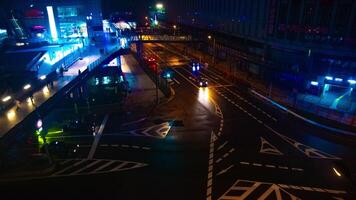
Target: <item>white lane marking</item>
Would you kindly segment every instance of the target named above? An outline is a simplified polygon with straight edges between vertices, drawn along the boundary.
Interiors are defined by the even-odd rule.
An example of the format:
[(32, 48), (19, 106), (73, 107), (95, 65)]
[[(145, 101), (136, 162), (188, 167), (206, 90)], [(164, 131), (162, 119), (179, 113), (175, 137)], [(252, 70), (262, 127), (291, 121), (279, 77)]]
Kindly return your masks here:
[(214, 159), (214, 145), (216, 136), (215, 135), (213, 131), (211, 132), (210, 141), (209, 156), (208, 173), (207, 186), (206, 199), (212, 199), (212, 194), (211, 196), (212, 190), (213, 176), (211, 175), (209, 176), (210, 172), (211, 174), (213, 173)]
[(70, 165), (63, 169), (52, 174), (51, 176), (56, 176), (54, 175), (60, 174), (66, 171), (71, 168), (75, 167), (81, 164), (83, 164), (81, 163), (88, 161), (85, 159), (81, 160), (78, 162), (73, 163), (75, 164)]
[(118, 170), (127, 164), (129, 163), (127, 162), (123, 162), (121, 163), (115, 167), (110, 170), (111, 171), (117, 171)]
[(277, 119), (273, 117), (269, 114), (264, 111), (255, 105), (250, 102), (248, 102), (244, 97), (243, 99), (240, 95), (228, 88), (223, 88), (225, 89), (231, 93), (233, 95), (237, 97), (241, 100), (248, 104), (254, 108), (261, 112), (265, 115), (272, 119), (273, 121), (277, 121)]
[(261, 167), (263, 165), (259, 163), (254, 163), (251, 165)]
[(69, 174), (72, 175), (77, 174), (93, 166), (102, 160), (95, 160), (95, 161), (86, 166), (75, 171)]
[(278, 166), (279, 169), (283, 169), (288, 170), (289, 168), (285, 166)]
[[(238, 180), (219, 198), (217, 199), (222, 200), (231, 199), (237, 199), (241, 200), (248, 199), (249, 196), (254, 195), (257, 197), (255, 199), (264, 200), (273, 195), (278, 200), (282, 200), (282, 196), (289, 199), (294, 200), (298, 200), (299, 198), (293, 195), (277, 185), (273, 183), (267, 183), (254, 181), (244, 180)], [(267, 186), (264, 190), (261, 191), (260, 186), (262, 185)], [(260, 193), (258, 197), (255, 192), (255, 190), (256, 192), (259, 187), (258, 191), (262, 192), (262, 194)]]
[(321, 151), (311, 147), (303, 144), (294, 140), (293, 139), (279, 133), (269, 126), (268, 125), (264, 125), (265, 127), (291, 145), (299, 151), (303, 153), (305, 155), (310, 158), (329, 159), (339, 160), (342, 158), (337, 157), (327, 153)]
[(251, 164), (248, 162), (240, 162), (240, 164), (247, 165)]
[(283, 153), (278, 150), (275, 146), (270, 143), (265, 139), (262, 137), (260, 137), (261, 143), (260, 151), (259, 151), (260, 153), (276, 155), (283, 155)]
[(234, 167), (234, 165), (230, 165), (230, 166), (225, 169), (224, 169), (217, 173), (218, 176), (223, 174), (227, 172), (229, 170)]
[(173, 80), (179, 85), (181, 84), (178, 80), (174, 78)]
[(101, 171), (99, 170), (103, 169), (108, 166), (115, 162), (113, 159), (112, 161), (110, 161), (103, 165), (93, 171), (94, 172)]
[(276, 166), (272, 165), (267, 165), (269, 164), (265, 165), (266, 167), (271, 168), (276, 168)]
[(92, 146), (89, 153), (88, 158), (88, 159), (92, 159), (95, 153), (96, 149), (98, 145), (104, 129), (108, 120), (109, 116), (110, 115), (106, 114), (101, 124), (97, 134), (96, 135)]
[(73, 159), (68, 159), (70, 160), (67, 160), (60, 162), (60, 165), (63, 165), (71, 161), (73, 161)]
[(199, 87), (194, 84), (190, 79), (186, 78), (183, 74), (179, 72), (175, 69), (173, 69), (174, 71), (186, 80), (194, 86), (195, 88), (199, 89)]

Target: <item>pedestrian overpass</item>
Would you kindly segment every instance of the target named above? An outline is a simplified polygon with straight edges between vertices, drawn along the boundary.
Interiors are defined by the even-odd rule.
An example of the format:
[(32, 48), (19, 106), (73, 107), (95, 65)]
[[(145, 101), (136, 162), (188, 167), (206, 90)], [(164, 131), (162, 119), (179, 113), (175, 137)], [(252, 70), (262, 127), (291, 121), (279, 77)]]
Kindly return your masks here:
[(189, 43), (202, 42), (202, 40), (199, 40), (194, 38), (190, 35), (154, 35), (142, 34), (138, 34), (140, 35), (135, 35), (130, 37), (130, 41), (133, 43)]

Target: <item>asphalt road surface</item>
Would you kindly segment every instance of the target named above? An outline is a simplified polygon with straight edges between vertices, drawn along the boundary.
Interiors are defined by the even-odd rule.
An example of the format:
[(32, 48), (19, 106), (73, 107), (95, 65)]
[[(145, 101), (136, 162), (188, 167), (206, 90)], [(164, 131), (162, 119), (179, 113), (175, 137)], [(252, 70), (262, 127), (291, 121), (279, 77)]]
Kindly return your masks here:
[(174, 74), (171, 83), (175, 93), (174, 99), (158, 106), (145, 117), (119, 124), (121, 113), (108, 112), (100, 116), (101, 124), (96, 135), (84, 134), (77, 137), (70, 137), (63, 139), (74, 145), (68, 147), (74, 153), (62, 157), (57, 168), (51, 175), (37, 179), (12, 182), (2, 188), (2, 193), (12, 198), (27, 196), (46, 198), (62, 199), (66, 197), (83, 199), (87, 198), (114, 199), (341, 199), (355, 199), (355, 188), (340, 166), (346, 165), (352, 178), (356, 172), (355, 147), (339, 139), (323, 136), (323, 132), (316, 128), (309, 127), (257, 99), (250, 94), (242, 91), (225, 79), (223, 75), (213, 69), (201, 69), (199, 75), (207, 79), (209, 83), (208, 88), (200, 88), (196, 82), (196, 77), (188, 63), (188, 59), (166, 46), (160, 45), (145, 44), (145, 54), (154, 55), (159, 59), (160, 65), (172, 66)]

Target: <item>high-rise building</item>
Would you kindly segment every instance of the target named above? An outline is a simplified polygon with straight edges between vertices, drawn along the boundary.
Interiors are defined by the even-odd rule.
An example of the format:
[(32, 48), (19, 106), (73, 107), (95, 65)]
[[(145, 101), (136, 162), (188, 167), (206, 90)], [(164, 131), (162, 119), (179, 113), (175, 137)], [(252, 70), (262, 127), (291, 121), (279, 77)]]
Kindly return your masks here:
[[(258, 75), (265, 76), (271, 71), (283, 78), (292, 82), (296, 80), (308, 80), (328, 76), (336, 76), (346, 80), (352, 77), (356, 77), (356, 1), (352, 0), (171, 0), (167, 5), (167, 12), (170, 21), (207, 31), (211, 34), (219, 35), (217, 42), (221, 45), (248, 55), (248, 60), (240, 59), (239, 63), (245, 66)], [(236, 56), (242, 55), (237, 52)]]
[[(102, 25), (102, 21), (101, 0), (63, 0), (59, 1), (55, 0), (35, 0), (29, 1), (21, 0), (13, 3), (10, 7), (12, 11), (9, 15), (9, 20), (10, 20), (22, 23), (15, 23), (21, 25), (20, 29), (23, 29), (27, 32), (29, 32), (32, 38), (44, 38), (52, 40), (50, 41), (55, 41), (59, 39), (68, 39), (82, 37), (86, 38), (92, 34), (94, 30), (98, 29), (99, 30)], [(18, 35), (19, 26), (15, 30), (9, 30), (10, 35)], [(17, 13), (15, 17), (13, 13)], [(9, 29), (13, 28), (9, 26)]]

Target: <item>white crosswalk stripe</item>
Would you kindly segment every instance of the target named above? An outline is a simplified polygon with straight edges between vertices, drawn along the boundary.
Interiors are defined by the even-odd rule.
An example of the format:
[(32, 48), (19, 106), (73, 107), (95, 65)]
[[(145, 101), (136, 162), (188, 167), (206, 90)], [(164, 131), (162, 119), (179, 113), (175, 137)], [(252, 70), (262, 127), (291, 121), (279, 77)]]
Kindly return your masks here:
[(57, 171), (53, 172), (51, 176), (52, 177), (65, 176), (84, 175), (114, 172), (134, 169), (144, 167), (148, 165), (148, 164), (130, 161), (113, 160), (95, 159), (70, 159), (68, 160), (64, 160), (59, 163)]

